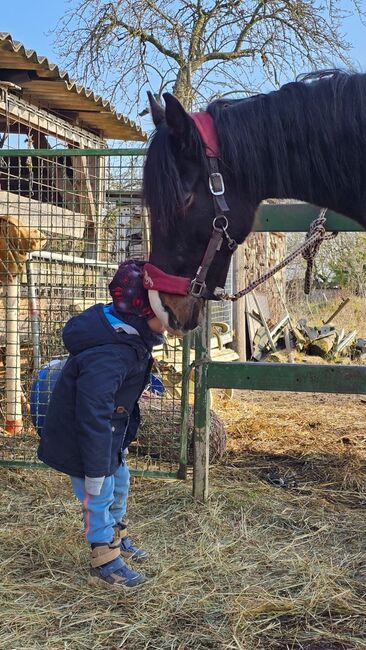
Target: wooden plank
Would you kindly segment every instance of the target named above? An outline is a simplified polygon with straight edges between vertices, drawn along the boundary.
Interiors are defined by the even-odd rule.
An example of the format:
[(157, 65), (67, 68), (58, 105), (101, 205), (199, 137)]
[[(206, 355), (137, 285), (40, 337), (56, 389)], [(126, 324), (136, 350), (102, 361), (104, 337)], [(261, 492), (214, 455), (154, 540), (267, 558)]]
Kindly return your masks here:
[[(8, 115), (12, 123), (14, 119), (21, 122), (26, 125), (54, 136), (67, 143), (78, 145), (83, 138), (89, 147), (95, 147), (98, 142), (102, 147), (106, 143), (97, 136), (81, 129), (81, 127), (74, 127), (56, 116), (49, 113), (35, 105), (33, 105), (20, 98), (14, 96), (8, 93), (7, 100), (0, 95), (0, 114)], [(48, 155), (56, 155), (53, 149)], [(15, 152), (10, 155), (23, 155)], [(70, 155), (67, 149), (65, 155)]]
[(54, 234), (60, 234), (78, 238), (82, 238), (85, 224), (85, 215), (50, 204), (45, 203), (10, 192), (0, 190), (0, 213), (18, 217), (24, 226), (35, 228)]
[(291, 365), (276, 363), (259, 363), (219, 362), (215, 361), (207, 364), (207, 388), (232, 388), (252, 390), (302, 392), (336, 393), (353, 394), (366, 394), (366, 366), (355, 366), (299, 364)]

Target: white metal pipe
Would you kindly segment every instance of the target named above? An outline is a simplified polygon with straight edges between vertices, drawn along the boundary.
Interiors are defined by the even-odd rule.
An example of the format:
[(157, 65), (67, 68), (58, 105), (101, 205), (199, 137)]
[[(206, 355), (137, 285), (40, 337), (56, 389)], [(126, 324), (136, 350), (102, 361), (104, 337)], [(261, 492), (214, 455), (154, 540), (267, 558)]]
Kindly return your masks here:
[(38, 371), (41, 366), (40, 330), (39, 323), (39, 313), (32, 267), (32, 260), (28, 259), (26, 262), (26, 266), (28, 289), (28, 308), (31, 325), (32, 340), (33, 346), (33, 370)]
[(92, 266), (96, 266), (102, 268), (107, 268), (113, 270), (117, 270), (119, 265), (99, 261), (94, 259), (81, 257), (59, 253), (47, 251), (36, 251), (31, 254), (32, 259), (41, 259), (60, 262), (69, 263)]
[(18, 326), (19, 304), (19, 278), (10, 278), (5, 290), (6, 330), (6, 366), (5, 370), (6, 392), (6, 416), (5, 429), (6, 433), (16, 435), (22, 432), (22, 421), (21, 398), (22, 395), (20, 373), (20, 340)]

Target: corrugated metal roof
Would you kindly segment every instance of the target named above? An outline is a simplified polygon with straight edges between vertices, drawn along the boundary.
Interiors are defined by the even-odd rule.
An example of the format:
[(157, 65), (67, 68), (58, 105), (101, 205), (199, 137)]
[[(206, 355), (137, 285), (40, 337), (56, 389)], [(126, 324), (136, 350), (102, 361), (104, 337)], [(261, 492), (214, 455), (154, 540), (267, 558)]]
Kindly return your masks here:
[(137, 125), (126, 117), (116, 112), (110, 103), (82, 86), (71, 80), (67, 72), (61, 70), (57, 65), (50, 62), (46, 57), (40, 56), (33, 50), (26, 49), (22, 43), (13, 40), (9, 33), (0, 32), (0, 79), (13, 82), (22, 88), (22, 96), (28, 100), (47, 110), (63, 116), (71, 122), (91, 131), (99, 133), (103, 138), (136, 141), (146, 141), (147, 137)]

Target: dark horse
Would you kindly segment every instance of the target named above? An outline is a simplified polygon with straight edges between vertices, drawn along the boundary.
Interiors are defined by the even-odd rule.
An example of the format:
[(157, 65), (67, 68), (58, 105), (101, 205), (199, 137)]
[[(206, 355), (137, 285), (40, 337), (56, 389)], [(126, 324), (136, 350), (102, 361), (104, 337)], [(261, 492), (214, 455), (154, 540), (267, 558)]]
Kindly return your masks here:
[[(224, 286), (233, 249), (230, 241), (243, 242), (251, 230), (258, 205), (266, 198), (292, 198), (329, 208), (366, 225), (366, 74), (349, 74), (338, 71), (326, 71), (305, 77), (300, 81), (284, 85), (280, 90), (240, 100), (219, 100), (210, 104), (203, 116), (209, 114), (218, 142), (217, 167), (212, 169), (194, 116), (186, 112), (174, 96), (165, 93), (165, 109), (150, 96), (151, 112), (156, 129), (149, 146), (144, 171), (144, 198), (151, 217), (152, 247), (145, 287), (152, 289), (150, 296), (156, 310), (174, 331), (185, 331), (195, 328), (199, 321), (204, 299), (213, 298), (216, 287)], [(189, 280), (195, 279), (213, 232), (213, 222), (218, 213), (222, 214), (215, 223), (225, 236), (208, 267), (204, 292), (190, 291)], [(208, 179), (213, 170), (219, 196), (224, 189), (224, 206), (217, 206)], [(149, 276), (163, 272), (160, 279)]]

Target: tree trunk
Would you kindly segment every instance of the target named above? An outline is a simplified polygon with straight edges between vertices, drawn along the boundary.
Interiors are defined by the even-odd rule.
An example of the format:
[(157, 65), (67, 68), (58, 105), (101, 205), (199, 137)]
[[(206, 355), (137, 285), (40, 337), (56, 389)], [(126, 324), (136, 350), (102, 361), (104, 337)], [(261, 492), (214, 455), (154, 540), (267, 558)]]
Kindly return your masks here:
[(188, 111), (192, 110), (192, 105), (195, 93), (192, 87), (191, 80), (191, 73), (190, 66), (180, 67), (173, 89), (173, 93), (181, 103), (186, 110)]

